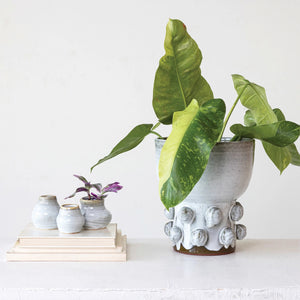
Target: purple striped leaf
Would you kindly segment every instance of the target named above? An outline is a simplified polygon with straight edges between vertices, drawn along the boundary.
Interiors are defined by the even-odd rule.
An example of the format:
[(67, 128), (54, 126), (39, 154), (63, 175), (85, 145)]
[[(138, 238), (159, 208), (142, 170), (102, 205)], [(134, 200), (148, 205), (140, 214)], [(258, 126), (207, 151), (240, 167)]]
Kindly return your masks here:
[(103, 194), (109, 192), (115, 192), (115, 193), (122, 189), (123, 187), (118, 183), (120, 182), (115, 182), (113, 183), (112, 183), (108, 185), (104, 188), (102, 192)]

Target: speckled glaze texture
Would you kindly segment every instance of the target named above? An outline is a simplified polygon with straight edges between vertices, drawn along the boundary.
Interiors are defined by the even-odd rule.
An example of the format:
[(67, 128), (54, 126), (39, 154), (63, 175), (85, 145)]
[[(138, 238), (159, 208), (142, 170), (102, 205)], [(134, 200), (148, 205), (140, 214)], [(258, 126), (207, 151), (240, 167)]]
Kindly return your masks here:
[(82, 215), (78, 205), (70, 204), (66, 204), (61, 206), (59, 213), (57, 217), (57, 225), (60, 232), (69, 234), (72, 233), (77, 233), (81, 231), (83, 227), (85, 221), (83, 216)]
[(41, 195), (38, 202), (34, 207), (32, 213), (32, 221), (35, 227), (41, 229), (55, 229), (57, 228), (56, 219), (60, 209), (56, 196), (52, 195)]
[[(203, 246), (208, 250), (216, 252), (223, 248), (235, 247), (236, 239), (243, 239), (246, 235), (246, 227), (241, 224), (235, 224), (243, 217), (243, 208), (241, 204), (236, 201), (245, 191), (249, 183), (252, 173), (254, 154), (254, 141), (251, 139), (243, 139), (242, 141), (232, 142), (225, 138), (221, 142), (216, 144), (211, 153), (207, 167), (200, 179), (186, 199), (175, 207), (165, 211), (165, 215), (169, 220), (165, 228), (165, 232), (175, 246), (178, 251), (182, 246), (187, 250), (197, 247)], [(161, 150), (165, 141), (161, 139), (156, 139), (156, 157), (158, 163)]]
[(109, 210), (106, 209), (104, 204), (104, 200), (88, 200), (84, 198), (80, 200), (80, 207), (82, 214), (85, 218), (85, 222), (84, 227), (86, 229), (99, 229), (104, 228), (111, 222), (112, 216)]

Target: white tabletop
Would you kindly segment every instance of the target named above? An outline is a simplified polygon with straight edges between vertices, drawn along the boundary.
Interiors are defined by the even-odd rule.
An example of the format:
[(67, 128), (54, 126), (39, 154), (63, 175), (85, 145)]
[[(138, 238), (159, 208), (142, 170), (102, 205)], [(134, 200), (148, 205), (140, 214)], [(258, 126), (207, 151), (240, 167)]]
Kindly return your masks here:
[(246, 240), (238, 242), (236, 253), (224, 256), (204, 257), (184, 255), (173, 251), (168, 240), (128, 240), (128, 262), (113, 262), (97, 263), (93, 262), (61, 263), (41, 263), (5, 262), (5, 252), (12, 246), (13, 241), (0, 239), (0, 299), (38, 300), (69, 299), (76, 300), (87, 299), (92, 300), (97, 299), (169, 299), (173, 300), (180, 299), (283, 299), (300, 299), (300, 240)]

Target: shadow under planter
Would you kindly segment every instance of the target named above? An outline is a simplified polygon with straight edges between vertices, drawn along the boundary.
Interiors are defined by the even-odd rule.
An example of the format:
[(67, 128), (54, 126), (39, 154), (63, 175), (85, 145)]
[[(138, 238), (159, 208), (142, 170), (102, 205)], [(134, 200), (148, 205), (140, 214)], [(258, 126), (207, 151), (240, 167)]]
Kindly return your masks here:
[[(181, 253), (193, 255), (221, 255), (231, 253), (235, 251), (236, 241), (242, 239), (246, 236), (246, 227), (241, 224), (235, 224), (243, 217), (243, 208), (241, 204), (236, 201), (247, 189), (252, 173), (254, 154), (254, 140), (250, 139), (244, 139), (240, 141), (231, 142), (228, 138), (224, 138), (221, 142), (217, 143), (212, 150), (207, 166), (202, 176), (186, 199), (176, 206), (165, 211), (165, 215), (170, 221), (166, 223), (164, 228), (165, 234), (169, 237), (173, 244), (176, 251)], [(159, 160), (161, 150), (165, 142), (165, 139), (155, 139), (157, 160)]]

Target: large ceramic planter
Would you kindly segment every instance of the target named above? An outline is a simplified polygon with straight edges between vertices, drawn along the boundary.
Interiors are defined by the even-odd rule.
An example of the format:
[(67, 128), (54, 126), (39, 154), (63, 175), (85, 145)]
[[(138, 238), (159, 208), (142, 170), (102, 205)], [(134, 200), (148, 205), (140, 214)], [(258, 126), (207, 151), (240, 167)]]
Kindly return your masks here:
[[(173, 242), (175, 250), (186, 254), (203, 255), (215, 255), (228, 254), (234, 252), (237, 239), (243, 239), (246, 235), (246, 226), (236, 223), (243, 217), (243, 208), (240, 203), (236, 201), (245, 191), (249, 183), (251, 177), (254, 157), (254, 141), (251, 139), (243, 139), (242, 141), (230, 142), (229, 139), (222, 139), (222, 142), (216, 144), (211, 153), (208, 164), (201, 178), (184, 201), (168, 211), (165, 209), (165, 216), (171, 220), (165, 226), (165, 232)], [(156, 139), (156, 153), (158, 161), (165, 140), (161, 139)]]
[(112, 218), (112, 216), (109, 210), (107, 210), (104, 204), (104, 200), (90, 200), (83, 198), (80, 201), (80, 207), (82, 214), (85, 218), (85, 222), (84, 227), (86, 229), (101, 229), (106, 227), (110, 222)]

